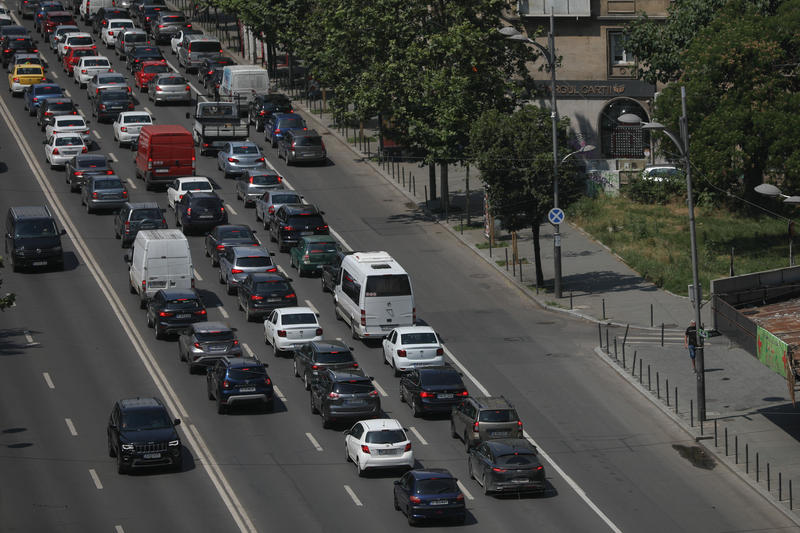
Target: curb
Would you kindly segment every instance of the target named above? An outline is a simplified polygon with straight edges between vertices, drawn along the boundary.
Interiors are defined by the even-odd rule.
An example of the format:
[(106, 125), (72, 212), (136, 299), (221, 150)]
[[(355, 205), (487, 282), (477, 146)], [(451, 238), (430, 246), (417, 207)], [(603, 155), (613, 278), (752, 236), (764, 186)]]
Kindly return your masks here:
[(800, 517), (795, 512), (788, 509), (783, 503), (778, 501), (765, 489), (746, 473), (737, 467), (721, 452), (712, 447), (705, 446), (701, 441), (699, 432), (690, 426), (669, 407), (664, 404), (642, 385), (637, 382), (626, 370), (613, 363), (607, 354), (600, 347), (596, 347), (591, 351), (646, 399), (670, 419), (705, 451), (716, 459), (717, 463), (724, 466), (796, 525), (800, 527)]

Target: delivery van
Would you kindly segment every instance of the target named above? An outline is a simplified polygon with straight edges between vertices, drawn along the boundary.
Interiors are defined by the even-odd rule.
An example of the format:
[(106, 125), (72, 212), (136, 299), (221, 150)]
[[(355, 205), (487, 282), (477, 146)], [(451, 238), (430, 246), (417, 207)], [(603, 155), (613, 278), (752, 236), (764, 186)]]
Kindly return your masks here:
[(151, 125), (142, 127), (137, 145), (137, 152), (135, 162), (137, 178), (144, 179), (147, 190), (151, 190), (155, 185), (167, 185), (173, 182), (176, 177), (192, 176), (196, 174), (195, 169), (196, 164), (194, 142), (191, 133), (184, 127), (177, 125)]
[(249, 104), (255, 94), (261, 94), (268, 93), (270, 88), (268, 71), (260, 67), (249, 65), (231, 65), (223, 67), (222, 79), (218, 90), (221, 98), (233, 101), (238, 104), (240, 116), (248, 114)]
[(131, 293), (138, 295), (141, 308), (145, 308), (148, 301), (158, 290), (172, 288), (185, 289), (194, 288), (194, 270), (188, 241), (180, 230), (172, 229), (158, 229), (156, 230), (142, 230), (138, 232), (126, 259), (129, 261), (129, 280)]

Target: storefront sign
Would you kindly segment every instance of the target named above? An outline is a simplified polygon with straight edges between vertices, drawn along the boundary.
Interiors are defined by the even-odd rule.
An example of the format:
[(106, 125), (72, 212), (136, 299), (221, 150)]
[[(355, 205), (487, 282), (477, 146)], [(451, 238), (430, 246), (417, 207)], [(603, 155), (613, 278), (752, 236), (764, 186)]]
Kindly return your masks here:
[[(652, 98), (655, 93), (655, 86), (638, 80), (574, 80), (570, 81), (556, 81), (556, 97), (562, 99), (609, 99), (617, 97), (642, 98)], [(550, 94), (550, 83), (542, 81), (536, 81), (537, 87)]]

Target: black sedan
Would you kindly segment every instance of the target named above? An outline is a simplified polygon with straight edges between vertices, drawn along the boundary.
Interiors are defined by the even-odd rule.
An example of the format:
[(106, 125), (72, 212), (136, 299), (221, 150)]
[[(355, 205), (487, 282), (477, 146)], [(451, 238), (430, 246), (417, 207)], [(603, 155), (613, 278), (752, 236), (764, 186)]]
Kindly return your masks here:
[(250, 229), (248, 225), (226, 225), (215, 226), (206, 236), (205, 241), (205, 252), (207, 257), (211, 257), (212, 266), (218, 267), (220, 256), (225, 253), (226, 248), (233, 246), (260, 246), (260, 243), (255, 236), (255, 231)]
[(238, 307), (245, 312), (245, 317), (248, 322), (263, 317), (276, 308), (297, 306), (297, 296), (289, 280), (280, 274), (266, 273), (251, 273), (239, 284), (238, 297)]
[(265, 122), (267, 118), (274, 113), (293, 113), (293, 108), (291, 102), (288, 96), (278, 93), (265, 94), (255, 95), (249, 106), (249, 122), (255, 125), (256, 131), (260, 132), (264, 131)]
[(126, 66), (129, 71), (133, 71), (133, 66), (144, 61), (155, 61), (164, 59), (160, 49), (158, 47), (149, 45), (135, 45), (127, 55), (126, 58)]
[(497, 492), (544, 492), (547, 488), (545, 478), (545, 470), (538, 458), (536, 447), (525, 439), (498, 439), (483, 442), (469, 451), (468, 470), (471, 478), (475, 479), (483, 488), (485, 495)]
[(107, 156), (99, 154), (80, 154), (68, 161), (65, 166), (66, 183), (70, 185), (70, 192), (77, 192), (91, 175), (110, 175), (114, 173), (110, 160)]
[(242, 348), (233, 329), (220, 322), (202, 322), (193, 324), (181, 334), (178, 340), (178, 351), (179, 359), (186, 362), (190, 375), (199, 367), (207, 367), (213, 365), (216, 361), (224, 356), (238, 357), (242, 355)]
[(448, 365), (443, 366), (415, 368), (403, 373), (400, 382), (400, 401), (408, 403), (416, 418), (425, 413), (450, 413), (453, 407), (457, 405), (469, 395), (458, 370)]
[(193, 289), (160, 289), (147, 303), (147, 325), (155, 330), (155, 339), (160, 339), (169, 334), (178, 333), (197, 322), (207, 321), (207, 311), (200, 298), (199, 294)]
[(109, 89), (100, 92), (93, 101), (92, 114), (97, 118), (98, 122), (113, 122), (119, 115), (122, 111), (133, 111), (135, 108), (135, 102), (132, 95), (126, 90)]

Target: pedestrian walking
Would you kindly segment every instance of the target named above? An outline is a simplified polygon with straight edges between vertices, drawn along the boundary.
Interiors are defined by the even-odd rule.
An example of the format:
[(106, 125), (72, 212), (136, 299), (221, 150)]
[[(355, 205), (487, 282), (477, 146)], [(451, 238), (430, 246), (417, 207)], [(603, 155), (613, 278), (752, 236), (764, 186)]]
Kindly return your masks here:
[(696, 366), (695, 361), (697, 341), (697, 329), (695, 320), (691, 320), (689, 326), (686, 330), (685, 334), (684, 345), (688, 350), (691, 361), (692, 368), (696, 373)]

